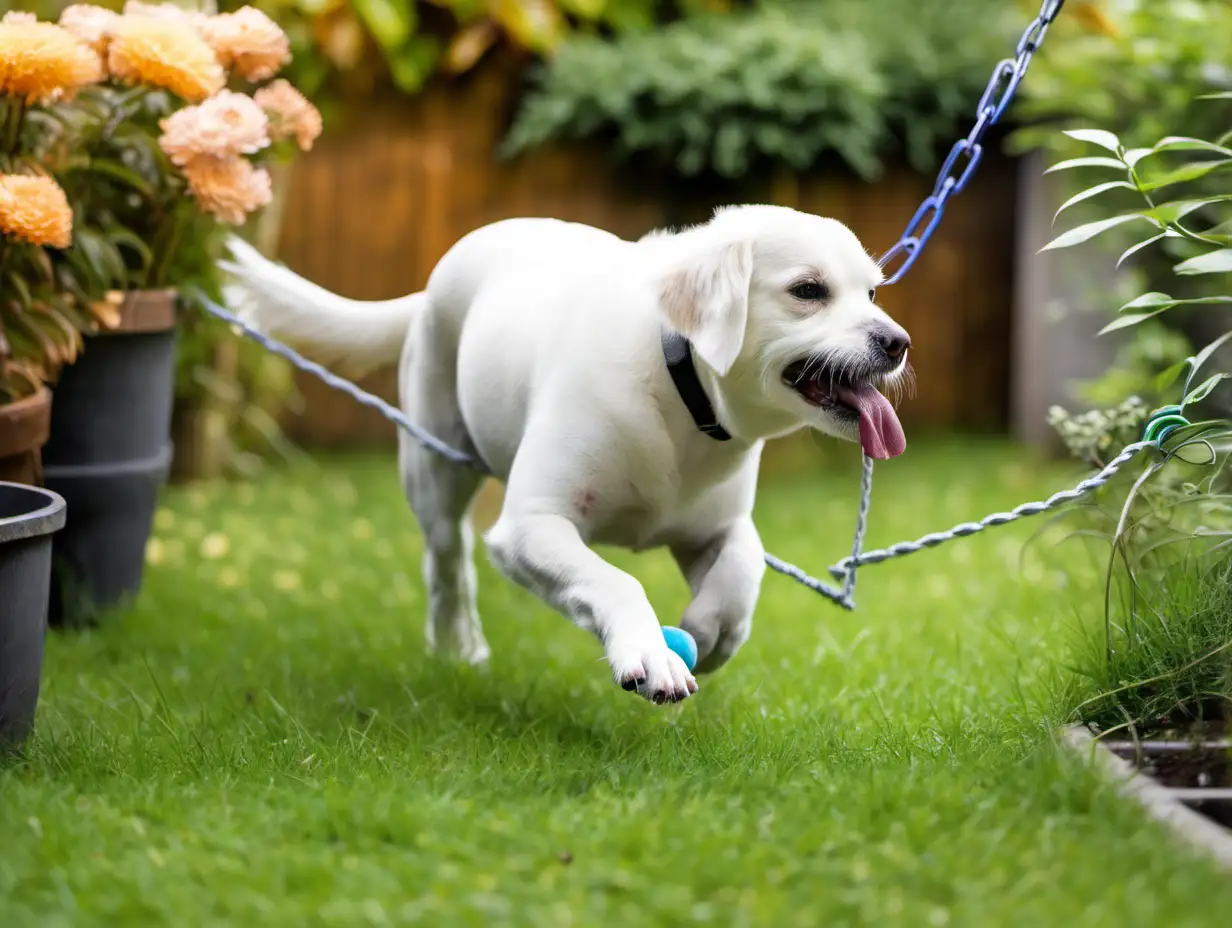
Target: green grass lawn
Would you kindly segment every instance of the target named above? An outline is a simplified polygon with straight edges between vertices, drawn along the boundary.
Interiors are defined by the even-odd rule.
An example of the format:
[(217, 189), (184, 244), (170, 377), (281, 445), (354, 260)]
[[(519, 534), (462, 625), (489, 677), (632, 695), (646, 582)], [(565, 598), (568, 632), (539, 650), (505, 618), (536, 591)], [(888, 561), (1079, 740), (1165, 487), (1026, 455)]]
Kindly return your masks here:
[[(482, 566), (481, 607), (495, 658), (486, 671), (447, 666), (423, 655), (419, 538), (385, 457), (308, 464), (251, 485), (169, 491), (141, 601), (98, 632), (51, 636), (36, 740), (27, 761), (0, 775), (0, 927), (78, 925), (685, 925), (1226, 925), (1232, 885), (1051, 746), (1050, 733), (1075, 697), (1066, 663), (1080, 622), (1099, 622), (1098, 582), (1080, 548), (1021, 554), (1029, 523), (863, 571), (857, 613), (844, 613), (778, 575), (767, 576), (753, 638), (736, 660), (681, 706), (657, 708), (612, 685), (597, 643)], [(1060, 489), (1074, 473), (1041, 466), (1005, 445), (920, 444), (877, 473), (870, 541), (878, 546)], [(858, 475), (850, 448), (840, 461), (789, 460), (765, 477), (757, 518), (769, 549), (819, 572), (848, 548)], [(642, 578), (665, 623), (674, 624), (687, 595), (666, 555), (612, 556)]]

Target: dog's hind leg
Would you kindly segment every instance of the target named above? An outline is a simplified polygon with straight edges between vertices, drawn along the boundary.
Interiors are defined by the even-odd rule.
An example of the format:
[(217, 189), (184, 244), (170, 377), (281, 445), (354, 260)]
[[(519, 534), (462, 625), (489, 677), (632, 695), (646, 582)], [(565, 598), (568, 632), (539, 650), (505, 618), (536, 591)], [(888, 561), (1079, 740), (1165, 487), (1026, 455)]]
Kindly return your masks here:
[[(404, 491), (423, 532), (425, 544), (422, 567), (428, 598), (428, 613), (425, 629), (428, 650), (437, 650), (473, 664), (485, 663), (490, 653), (477, 612), (473, 530), (469, 513), (483, 477), (476, 471), (424, 448), (409, 436), (399, 431), (399, 464)], [(474, 449), (459, 409), (456, 388), (456, 350), (434, 338), (435, 323), (429, 310), (413, 319), (401, 362), (399, 381), (402, 408), (408, 418), (453, 447), (473, 454)]]

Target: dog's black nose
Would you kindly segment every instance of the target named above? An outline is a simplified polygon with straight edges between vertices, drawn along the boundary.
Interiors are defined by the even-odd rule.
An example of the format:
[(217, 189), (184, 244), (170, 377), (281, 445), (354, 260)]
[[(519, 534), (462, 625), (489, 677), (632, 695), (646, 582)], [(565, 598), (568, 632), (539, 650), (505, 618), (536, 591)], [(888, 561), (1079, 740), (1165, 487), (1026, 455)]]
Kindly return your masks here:
[(874, 330), (872, 337), (875, 344), (892, 360), (897, 361), (902, 359), (911, 345), (911, 339), (906, 330), (896, 325), (884, 325)]

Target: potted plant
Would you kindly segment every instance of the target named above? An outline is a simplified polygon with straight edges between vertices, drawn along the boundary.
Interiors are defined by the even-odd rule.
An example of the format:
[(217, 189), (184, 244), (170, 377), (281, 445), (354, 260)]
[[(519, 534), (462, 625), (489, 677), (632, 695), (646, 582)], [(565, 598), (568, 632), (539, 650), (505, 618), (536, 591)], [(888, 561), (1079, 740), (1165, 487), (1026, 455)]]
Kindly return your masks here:
[(80, 330), (86, 323), (58, 287), (49, 249), (66, 249), (72, 241), (72, 214), (63, 190), (50, 178), (40, 173), (31, 142), (38, 135), (37, 115), (49, 100), (71, 93), (98, 77), (97, 57), (59, 29), (10, 14), (0, 20), (0, 754), (23, 742), (31, 730), (38, 696), (49, 593), (52, 534), (64, 524), (65, 502), (55, 493), (33, 486), (40, 478), (39, 449), (47, 435), (51, 396), (44, 385), (62, 362), (71, 361), (80, 346)]
[[(1100, 505), (1080, 509), (1086, 538), (1096, 533), (1109, 541), (1103, 623), (1096, 638), (1085, 643), (1079, 666), (1095, 690), (1077, 703), (1075, 715), (1081, 729), (1159, 787), (1145, 794), (1190, 807), (1232, 828), (1232, 422), (1196, 411), (1221, 409), (1219, 394), (1232, 374), (1218, 359), (1232, 344), (1232, 331), (1227, 331), (1155, 379), (1152, 388), (1169, 394), (1173, 404), (1151, 413), (1151, 406), (1131, 398), (1115, 409), (1073, 416), (1057, 408), (1051, 420), (1072, 453), (1096, 466), (1140, 435), (1150, 415), (1148, 434), (1161, 440), (1160, 452), (1149, 456), (1131, 483), (1106, 491)], [(1071, 138), (1102, 151), (1055, 165), (1054, 170), (1099, 170), (1107, 173), (1061, 208), (1123, 196), (1137, 203), (1062, 233), (1047, 248), (1070, 248), (1116, 229), (1137, 232), (1122, 261), (1130, 261), (1149, 249), (1171, 246), (1173, 284), (1187, 283), (1184, 295), (1152, 290), (1126, 303), (1103, 332), (1135, 331), (1164, 313), (1204, 313), (1225, 328), (1232, 299), (1232, 192), (1227, 181), (1232, 165), (1232, 131), (1213, 140), (1172, 135), (1149, 147), (1127, 148), (1113, 132), (1088, 129), (1067, 132)], [(1232, 101), (1232, 93), (1207, 94), (1205, 105), (1217, 110), (1215, 100)], [(1151, 270), (1152, 283), (1163, 282), (1156, 259)]]
[(72, 214), (63, 189), (43, 171), (37, 156), (42, 134), (39, 121), (52, 101), (73, 93), (102, 76), (97, 56), (55, 26), (35, 23), (32, 16), (9, 13), (0, 20), (0, 480), (33, 484), (42, 482), (40, 451), (49, 434), (51, 396), (46, 387), (61, 365), (73, 361), (81, 347), (81, 331), (92, 323), (87, 313), (63, 293), (53, 263), (69, 247), (72, 237)]
[(105, 65), (103, 79), (52, 110), (43, 163), (63, 184), (77, 219), (78, 243), (59, 261), (66, 289), (105, 320), (57, 382), (50, 437), (44, 449), (45, 481), (67, 499), (71, 517), (56, 543), (52, 622), (81, 625), (139, 590), (153, 513), (172, 458), (171, 421), (177, 366), (177, 304), (185, 287), (196, 286), (216, 296), (219, 290), (216, 260), (226, 226), (239, 226), (271, 200), (271, 183), (265, 164), (311, 144), (320, 128), (315, 109), (285, 81), (266, 83), (251, 96), (226, 86), (268, 82), (289, 57), (286, 37), (272, 21), (252, 8), (211, 17), (169, 4), (154, 6), (130, 2), (121, 14), (89, 5), (71, 5), (60, 15), (59, 26), (91, 49)]

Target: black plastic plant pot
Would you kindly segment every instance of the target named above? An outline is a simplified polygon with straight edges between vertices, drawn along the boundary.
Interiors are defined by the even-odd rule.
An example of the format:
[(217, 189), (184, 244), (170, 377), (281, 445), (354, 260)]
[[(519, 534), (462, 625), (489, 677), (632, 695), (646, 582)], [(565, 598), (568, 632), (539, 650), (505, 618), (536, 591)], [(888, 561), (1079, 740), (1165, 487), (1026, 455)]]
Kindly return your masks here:
[(32, 732), (40, 685), (50, 586), (53, 535), (65, 525), (66, 507), (64, 499), (52, 491), (23, 484), (0, 482), (0, 755), (22, 745)]
[(50, 621), (53, 626), (94, 625), (109, 611), (136, 596), (142, 586), (145, 552), (161, 490), (166, 482), (172, 457), (171, 426), (175, 369), (175, 295), (173, 291), (129, 292), (119, 305), (120, 323), (104, 334), (89, 337), (77, 361), (64, 369), (54, 389), (51, 435), (43, 450), (44, 484), (65, 498), (69, 515), (64, 529), (55, 537)]

